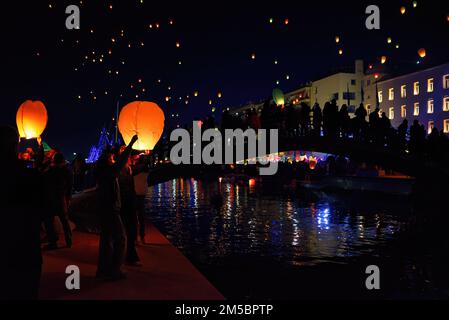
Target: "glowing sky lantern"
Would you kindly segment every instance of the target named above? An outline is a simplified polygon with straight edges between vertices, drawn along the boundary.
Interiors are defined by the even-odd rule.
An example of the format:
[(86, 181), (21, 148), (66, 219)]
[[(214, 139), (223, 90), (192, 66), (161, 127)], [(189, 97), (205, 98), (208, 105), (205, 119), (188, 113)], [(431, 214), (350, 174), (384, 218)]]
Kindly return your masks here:
[(340, 38), (341, 37), (337, 36), (336, 35), (335, 40), (336, 43), (340, 43)]
[(387, 43), (390, 44), (392, 43), (392, 38), (390, 37), (387, 38)]
[(417, 1), (413, 1), (413, 8), (416, 8), (418, 5)]
[(405, 14), (406, 12), (406, 7), (402, 6), (400, 9), (401, 14)]
[(423, 48), (422, 48), (418, 50), (418, 54), (421, 58), (425, 58), (427, 54), (425, 49)]
[(385, 64), (387, 60), (387, 57), (386, 56), (382, 56), (381, 59), (381, 64)]
[(139, 139), (133, 147), (134, 150), (144, 151), (147, 150), (153, 150), (155, 146), (160, 139), (162, 135), (164, 128), (165, 117), (164, 113), (158, 105), (152, 102), (136, 101), (125, 106), (122, 110), (119, 117), (118, 126), (120, 132), (126, 144), (129, 144), (133, 136), (137, 134)]
[(287, 17), (284, 21), (284, 24), (287, 25), (289, 24), (289, 20)]
[(274, 101), (277, 106), (283, 106), (285, 102), (284, 93), (279, 88), (275, 88), (273, 91), (272, 96), (273, 94), (273, 99)]
[(41, 101), (35, 101), (27, 100), (20, 106), (17, 112), (16, 119), (17, 126), (19, 134), (21, 138), (30, 139), (37, 138), (41, 136), (45, 129), (47, 124), (48, 118), (47, 111), (44, 105)]
[(341, 49), (339, 49), (338, 53), (339, 55), (343, 55), (343, 50)]

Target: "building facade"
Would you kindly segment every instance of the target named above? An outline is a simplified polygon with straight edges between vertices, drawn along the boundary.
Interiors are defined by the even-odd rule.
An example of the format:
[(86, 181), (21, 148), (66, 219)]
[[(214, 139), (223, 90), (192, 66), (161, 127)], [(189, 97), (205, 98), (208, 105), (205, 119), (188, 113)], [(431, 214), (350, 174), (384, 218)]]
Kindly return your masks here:
[(336, 100), (338, 106), (345, 104), (348, 106), (350, 113), (354, 113), (356, 108), (364, 101), (364, 93), (363, 91), (364, 87), (365, 73), (363, 60), (356, 60), (355, 65), (354, 72), (341, 72), (312, 82), (311, 98), (312, 104), (317, 103), (323, 108), (324, 104), (329, 101)]
[[(449, 63), (440, 66), (378, 82), (377, 84), (378, 100), (381, 111), (386, 113), (396, 129), (406, 118), (410, 126), (415, 119), (425, 126), (429, 134), (435, 126), (439, 130), (444, 130), (445, 133), (449, 133)], [(376, 105), (375, 96), (368, 103), (372, 105)], [(370, 90), (372, 91), (374, 85), (373, 83)]]

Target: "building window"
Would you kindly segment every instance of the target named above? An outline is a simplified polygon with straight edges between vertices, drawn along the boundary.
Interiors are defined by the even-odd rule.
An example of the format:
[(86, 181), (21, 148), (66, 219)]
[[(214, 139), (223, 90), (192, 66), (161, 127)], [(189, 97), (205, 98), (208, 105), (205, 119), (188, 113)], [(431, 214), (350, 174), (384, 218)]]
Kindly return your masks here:
[(443, 125), (444, 134), (445, 133), (449, 133), (449, 119), (445, 119)]
[(407, 94), (406, 93), (406, 85), (402, 85), (401, 88), (401, 98), (406, 98)]
[(428, 104), (427, 113), (429, 114), (433, 114), (434, 112), (434, 101), (435, 100), (431, 99), (429, 101), (428, 99)]
[(394, 100), (394, 88), (390, 88), (389, 91), (389, 100), (392, 101)]
[(382, 91), (379, 91), (378, 93), (378, 97), (379, 103), (382, 103), (383, 101), (383, 96)]
[(431, 134), (433, 129), (434, 129), (434, 121), (429, 121), (428, 124), (428, 134)]
[(356, 80), (351, 80), (351, 85), (354, 86), (356, 85)]
[(402, 105), (404, 106), (401, 106), (401, 116), (402, 118), (406, 118), (407, 114), (406, 109), (406, 105)]
[(434, 79), (432, 78), (430, 79), (428, 79), (427, 89), (427, 93), (428, 92), (430, 93), (434, 91)]
[(389, 118), (390, 120), (394, 120), (394, 107), (390, 107), (389, 110)]
[(339, 100), (339, 93), (334, 93), (331, 98), (331, 100)]
[(443, 80), (443, 87), (444, 89), (448, 89), (449, 87), (449, 75), (444, 75)]
[(447, 95), (445, 98), (444, 96), (443, 105), (443, 111), (449, 111), (449, 98)]
[(420, 91), (420, 89), (419, 82), (415, 82), (414, 85), (414, 95), (419, 95)]
[(419, 103), (415, 103), (414, 106), (414, 116), (419, 116), (419, 110), (420, 112), (419, 107)]

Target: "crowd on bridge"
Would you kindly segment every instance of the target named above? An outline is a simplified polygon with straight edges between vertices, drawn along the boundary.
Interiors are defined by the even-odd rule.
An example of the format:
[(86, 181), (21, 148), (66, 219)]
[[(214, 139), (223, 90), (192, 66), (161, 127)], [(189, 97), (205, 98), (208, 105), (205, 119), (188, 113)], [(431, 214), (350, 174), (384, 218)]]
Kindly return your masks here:
[(278, 129), (281, 137), (322, 137), (332, 139), (352, 139), (361, 143), (367, 143), (379, 148), (388, 148), (393, 151), (420, 157), (425, 157), (434, 161), (443, 162), (449, 159), (449, 140), (447, 134), (435, 127), (428, 133), (426, 128), (416, 120), (410, 125), (406, 118), (397, 129), (393, 127), (387, 115), (378, 108), (369, 113), (362, 103), (352, 115), (347, 105), (338, 106), (335, 100), (327, 103), (322, 107), (316, 103), (312, 108), (304, 102), (298, 105), (288, 104), (284, 107), (279, 107), (267, 101), (259, 111), (254, 108), (237, 113), (227, 110), (222, 113), (221, 124), (216, 124), (213, 116), (206, 117), (203, 121), (203, 129), (218, 127), (222, 130), (229, 129)]

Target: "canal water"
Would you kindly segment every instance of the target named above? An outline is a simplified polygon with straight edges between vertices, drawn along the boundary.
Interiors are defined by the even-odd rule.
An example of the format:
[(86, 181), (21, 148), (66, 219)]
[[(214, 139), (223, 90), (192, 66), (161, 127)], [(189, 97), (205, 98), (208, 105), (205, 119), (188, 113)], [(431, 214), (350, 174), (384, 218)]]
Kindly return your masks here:
[[(240, 180), (236, 178), (224, 178), (217, 181), (206, 181), (191, 179), (178, 179), (151, 187), (147, 199), (147, 211), (149, 218), (173, 244), (183, 252), (191, 261), (228, 299), (334, 299), (421, 298), (448, 297), (446, 261), (444, 256), (436, 262), (431, 250), (420, 241), (416, 233), (410, 233), (410, 224), (413, 217), (411, 205), (406, 198), (396, 199), (384, 198), (378, 195), (324, 193), (304, 190), (294, 179), (286, 185), (272, 180)], [(366, 269), (370, 265), (379, 266), (381, 273), (381, 290), (369, 291), (365, 287)]]

